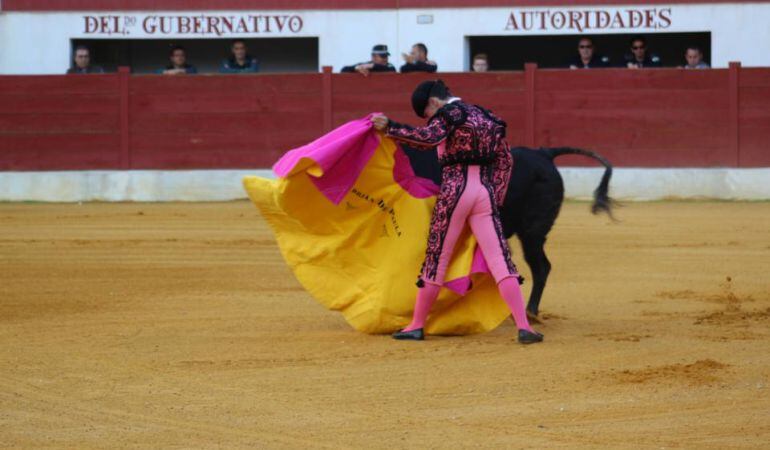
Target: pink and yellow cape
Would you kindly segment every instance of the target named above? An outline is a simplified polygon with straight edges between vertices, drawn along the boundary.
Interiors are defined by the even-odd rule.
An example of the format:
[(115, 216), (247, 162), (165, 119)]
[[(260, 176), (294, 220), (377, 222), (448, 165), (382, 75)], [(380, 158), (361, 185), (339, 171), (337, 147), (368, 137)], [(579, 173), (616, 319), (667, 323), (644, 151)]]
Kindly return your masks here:
[[(353, 328), (366, 333), (390, 333), (403, 327), (410, 321), (417, 291), (415, 283), (424, 256), (431, 214), (438, 188), (432, 181), (415, 175), (406, 155), (394, 141), (376, 132), (367, 117), (347, 123), (309, 144), (286, 153), (272, 168), (278, 178), (274, 180), (251, 176), (243, 179), (246, 191), (274, 232), (282, 254), (298, 280), (318, 302), (330, 309), (340, 311)], [(426, 327), (427, 334), (459, 335), (483, 332), (496, 328), (510, 313), (501, 298), (472, 235), (466, 230), (466, 235), (459, 240), (446, 277), (447, 281), (431, 311)]]

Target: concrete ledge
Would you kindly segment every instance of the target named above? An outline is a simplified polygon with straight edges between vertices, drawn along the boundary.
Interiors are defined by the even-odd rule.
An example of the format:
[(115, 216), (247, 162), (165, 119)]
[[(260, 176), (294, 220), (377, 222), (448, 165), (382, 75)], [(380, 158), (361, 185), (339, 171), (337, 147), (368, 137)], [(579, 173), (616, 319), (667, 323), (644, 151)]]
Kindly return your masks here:
[[(240, 180), (246, 175), (274, 177), (269, 169), (248, 170), (125, 171), (0, 172), (0, 201), (33, 201), (56, 202), (100, 201), (222, 201), (247, 198)], [(651, 169), (619, 168), (614, 171), (610, 187), (610, 195), (619, 200), (656, 200), (669, 198), (743, 200), (770, 200), (770, 168), (742, 169)], [(567, 198), (590, 199), (603, 173), (603, 168), (560, 168), (564, 180)]]
[(139, 202), (168, 201), (220, 201), (247, 198), (240, 179), (247, 175), (254, 175), (272, 177), (272, 171), (268, 169), (246, 170), (130, 171), (68, 171), (46, 172), (0, 172), (0, 201), (36, 201), (59, 202), (96, 201), (135, 201)]
[[(690, 199), (755, 200), (770, 200), (770, 168), (733, 169), (735, 168), (679, 169), (615, 168), (610, 184), (610, 195), (619, 200), (645, 201), (675, 198)], [(559, 168), (564, 181), (567, 198), (590, 199), (601, 178), (604, 168)]]

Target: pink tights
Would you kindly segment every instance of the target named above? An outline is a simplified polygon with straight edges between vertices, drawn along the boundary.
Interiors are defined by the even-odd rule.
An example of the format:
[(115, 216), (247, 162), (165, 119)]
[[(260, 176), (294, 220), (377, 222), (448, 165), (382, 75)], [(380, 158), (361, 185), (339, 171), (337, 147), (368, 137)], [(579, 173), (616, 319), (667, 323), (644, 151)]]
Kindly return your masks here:
[(480, 181), (479, 166), (469, 166), (466, 186), (453, 212), (440, 255), (435, 279), (425, 281), (425, 286), (419, 289), (412, 322), (403, 330), (408, 331), (424, 327), (430, 308), (437, 297), (456, 243), (467, 221), (480, 247), (492, 275), (497, 282), (500, 294), (510, 309), (518, 328), (533, 331), (526, 317), (523, 298), (518, 281), (518, 274), (512, 274), (509, 269), (507, 256), (500, 245), (505, 245), (507, 251), (507, 241), (502, 242), (496, 231), (492, 216), (492, 210), (489, 192)]
[[(529, 331), (533, 331), (528, 321), (524, 306), (523, 298), (518, 280), (514, 275), (501, 280), (498, 284), (498, 290), (511, 311), (518, 329), (524, 329)], [(403, 331), (408, 331), (423, 328), (431, 307), (438, 295), (440, 288), (439, 286), (431, 283), (425, 283), (424, 287), (419, 288), (412, 321)]]

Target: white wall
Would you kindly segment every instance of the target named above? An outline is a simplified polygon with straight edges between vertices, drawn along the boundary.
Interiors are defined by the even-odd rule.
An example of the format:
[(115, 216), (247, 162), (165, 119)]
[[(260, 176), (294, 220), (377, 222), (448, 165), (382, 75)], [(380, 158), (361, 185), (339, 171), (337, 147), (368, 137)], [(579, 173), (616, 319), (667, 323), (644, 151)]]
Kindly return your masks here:
[[(670, 8), (671, 25), (661, 32), (712, 32), (712, 66), (725, 68), (729, 61), (739, 60), (746, 66), (770, 66), (770, 3), (765, 3), (682, 5), (626, 5), (617, 7), (503, 8), (466, 8), (347, 11), (234, 11), (207, 12), (203, 14), (241, 16), (245, 14), (300, 15), (304, 23), (301, 33), (293, 33), (287, 30), (265, 34), (236, 34), (218, 37), (243, 38), (304, 36), (319, 37), (319, 65), (332, 65), (337, 72), (342, 66), (366, 60), (373, 44), (382, 43), (389, 45), (394, 65), (400, 65), (400, 51), (408, 51), (413, 42), (424, 42), (430, 49), (432, 59), (438, 61), (440, 71), (466, 71), (466, 36), (579, 34), (577, 30), (505, 30), (509, 15), (514, 11), (572, 11), (601, 9), (612, 13), (629, 9)], [(0, 13), (0, 74), (62, 74), (69, 66), (70, 39), (100, 37), (84, 33), (84, 15), (105, 15), (92, 12), (71, 13)], [(129, 35), (102, 35), (101, 38), (164, 39), (206, 37), (174, 34), (158, 36), (145, 34), (135, 27)], [(149, 15), (196, 15), (194, 12), (155, 12), (115, 12), (110, 14), (136, 17), (138, 21)], [(651, 33), (657, 30), (639, 27), (613, 30), (618, 33)], [(417, 15), (433, 15), (433, 24), (417, 24)], [(596, 30), (588, 30), (587, 34), (597, 34)]]
[[(95, 201), (220, 201), (247, 198), (241, 180), (246, 174), (270, 178), (275, 177), (269, 169), (249, 170), (123, 171), (4, 172), (0, 172), (0, 201), (36, 201), (59, 202)], [(617, 200), (637, 201), (672, 199), (770, 200), (770, 168), (744, 169), (659, 169), (615, 168), (610, 185), (610, 195)], [(602, 176), (603, 168), (560, 168), (568, 198), (590, 199)]]

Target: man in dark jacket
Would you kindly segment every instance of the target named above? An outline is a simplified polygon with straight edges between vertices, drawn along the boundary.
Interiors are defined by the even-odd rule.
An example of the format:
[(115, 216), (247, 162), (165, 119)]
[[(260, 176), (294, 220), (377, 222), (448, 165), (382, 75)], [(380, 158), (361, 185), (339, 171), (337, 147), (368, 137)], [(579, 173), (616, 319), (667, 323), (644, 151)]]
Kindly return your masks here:
[(343, 67), (341, 70), (342, 73), (351, 73), (358, 72), (366, 76), (371, 72), (397, 72), (394, 66), (388, 62), (388, 58), (390, 55), (387, 45), (379, 44), (372, 48), (371, 59), (370, 61)]
[(169, 64), (164, 68), (159, 70), (155, 73), (169, 75), (192, 74), (196, 74), (197, 70), (194, 66), (187, 63), (185, 48), (179, 45), (174, 45), (169, 52)]
[(410, 54), (402, 53), (402, 56), (406, 63), (400, 67), (400, 73), (421, 72), (435, 73), (437, 69), (437, 64), (427, 59), (428, 50), (424, 43), (418, 43), (413, 45)]
[(220, 66), (220, 73), (254, 73), (259, 72), (259, 61), (254, 57), (248, 54), (248, 52), (245, 41), (241, 39), (235, 39), (231, 46), (231, 56), (227, 59), (223, 60)]
[(98, 66), (91, 65), (91, 57), (89, 48), (82, 45), (80, 45), (75, 48), (73, 67), (67, 70), (66, 74), (99, 74), (104, 73), (104, 70)]
[(631, 44), (630, 51), (625, 57), (626, 67), (631, 69), (650, 68), (661, 67), (661, 59), (656, 55), (648, 53), (647, 44), (646, 39), (642, 36), (636, 36), (631, 39), (630, 44)]
[(584, 37), (579, 40), (578, 47), (578, 52), (568, 65), (570, 69), (604, 68), (608, 66), (609, 61), (608, 57), (600, 56), (595, 52), (595, 48), (592, 39), (587, 37)]

